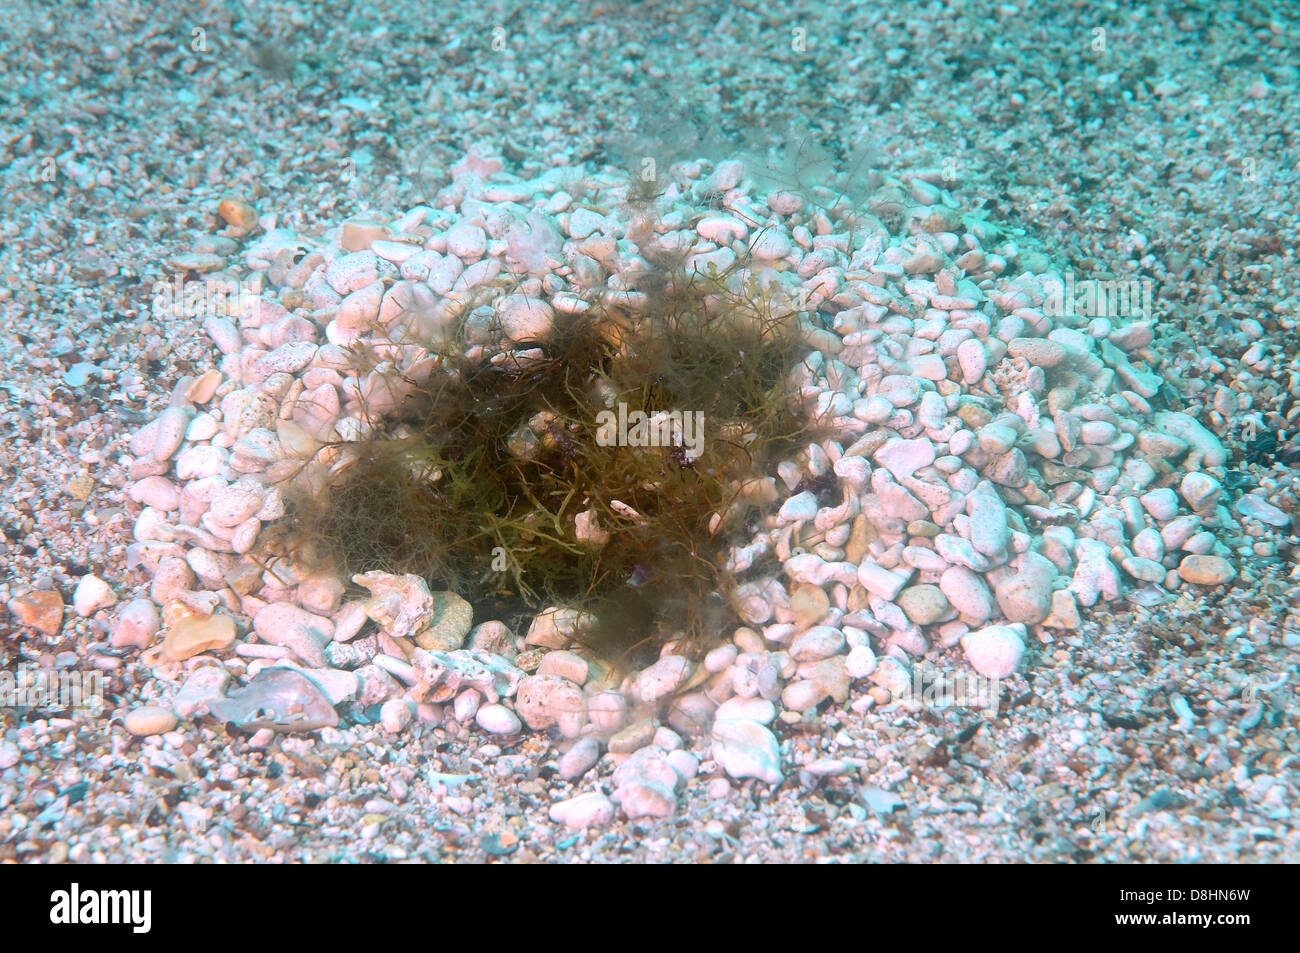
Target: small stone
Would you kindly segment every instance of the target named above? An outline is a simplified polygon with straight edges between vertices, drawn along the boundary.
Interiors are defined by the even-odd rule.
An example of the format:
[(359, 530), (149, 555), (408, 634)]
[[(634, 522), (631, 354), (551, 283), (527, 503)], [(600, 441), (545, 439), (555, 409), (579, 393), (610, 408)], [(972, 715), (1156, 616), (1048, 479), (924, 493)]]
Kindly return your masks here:
[(110, 644), (115, 648), (145, 648), (152, 642), (160, 627), (160, 621), (157, 607), (148, 599), (135, 599), (120, 609), (110, 638)]
[(128, 732), (137, 736), (145, 736), (161, 734), (172, 730), (176, 725), (178, 720), (176, 714), (170, 709), (158, 706), (146, 706), (136, 709), (127, 714), (125, 718), (125, 726)]
[(516, 714), (508, 708), (499, 704), (488, 704), (480, 707), (475, 716), (476, 723), (484, 730), (492, 734), (508, 735), (520, 732), (522, 726), (520, 720)]
[(837, 655), (828, 658), (799, 666), (799, 673), (812, 682), (837, 704), (842, 704), (847, 700), (850, 687), (850, 679), (847, 673), (844, 656)]
[(601, 753), (600, 742), (590, 735), (576, 741), (557, 761), (557, 773), (562, 780), (575, 780), (584, 775), (598, 762)]
[(616, 754), (629, 754), (647, 746), (653, 742), (655, 733), (658, 726), (656, 722), (650, 719), (646, 719), (632, 724), (620, 730), (610, 737), (608, 744), (610, 752)]
[(793, 681), (787, 684), (780, 695), (782, 704), (788, 711), (796, 713), (808, 711), (817, 707), (824, 700), (830, 696), (829, 690), (814, 679), (806, 678)]
[(34, 628), (50, 637), (57, 635), (63, 624), (64, 605), (60, 596), (57, 592), (46, 590), (34, 590), (8, 600), (7, 607), (19, 624)]
[(184, 442), (186, 432), (191, 419), (191, 412), (183, 407), (175, 406), (164, 410), (158, 419), (155, 439), (151, 455), (155, 462), (164, 463), (172, 457)]
[(542, 611), (533, 619), (525, 639), (526, 644), (555, 649), (566, 649), (589, 620), (576, 609), (552, 607)]
[(1194, 471), (1186, 474), (1179, 485), (1179, 492), (1190, 507), (1195, 511), (1201, 511), (1213, 506), (1222, 491), (1222, 486), (1214, 478), (1202, 473)]
[(21, 753), (17, 746), (8, 740), (0, 740), (0, 770), (5, 770), (19, 763), (21, 759)]
[(1043, 620), (1042, 625), (1049, 628), (1068, 630), (1078, 629), (1081, 623), (1081, 619), (1074, 596), (1069, 590), (1054, 590), (1051, 601), (1051, 609), (1047, 618)]
[(614, 797), (630, 820), (642, 817), (671, 817), (676, 808), (676, 790), (680, 780), (679, 775), (662, 750), (652, 746), (643, 748), (628, 757), (615, 771), (612, 778), (615, 788)]
[(542, 730), (555, 725), (565, 737), (577, 737), (587, 720), (586, 702), (579, 687), (566, 679), (553, 675), (531, 675), (520, 680), (515, 699), (515, 707), (518, 714), (532, 730)]
[(952, 606), (967, 620), (974, 623), (983, 623), (992, 617), (994, 604), (992, 595), (983, 577), (977, 573), (963, 566), (953, 566), (943, 572), (940, 578), (940, 589)]
[(863, 644), (854, 646), (849, 652), (845, 660), (845, 671), (849, 678), (856, 679), (867, 677), (875, 671), (877, 663), (876, 657), (869, 645)]
[(397, 698), (384, 702), (381, 708), (380, 715), (381, 725), (387, 732), (395, 734), (401, 732), (413, 722), (416, 714), (416, 703), (410, 699), (404, 698)]
[(1008, 355), (1014, 358), (1022, 358), (1032, 365), (1045, 368), (1054, 368), (1065, 360), (1068, 355), (1066, 347), (1055, 341), (1037, 338), (1013, 338), (1007, 345)]
[(987, 367), (987, 356), (983, 345), (978, 339), (969, 339), (961, 342), (957, 348), (957, 357), (964, 382), (969, 385), (978, 383), (985, 374)]
[(537, 670), (537, 674), (545, 675), (550, 674), (565, 678), (579, 686), (586, 682), (590, 669), (589, 662), (575, 653), (563, 650), (558, 650), (546, 654)]
[(501, 327), (504, 334), (510, 341), (518, 343), (523, 342), (544, 341), (549, 338), (554, 327), (554, 309), (544, 301), (523, 295), (506, 295), (498, 299), (496, 306)]
[(799, 662), (814, 661), (826, 659), (843, 651), (845, 644), (843, 633), (838, 629), (828, 626), (816, 626), (796, 637), (790, 645), (790, 656)]
[(491, 620), (475, 626), (470, 635), (469, 644), (470, 648), (487, 652), (501, 656), (509, 660), (516, 659), (518, 652), (515, 643), (515, 635), (503, 621)]
[(193, 616), (186, 618), (169, 628), (163, 644), (163, 656), (172, 661), (180, 661), (208, 651), (218, 651), (228, 647), (234, 642), (236, 635), (235, 622), (230, 616), (218, 613), (208, 616)]
[(876, 462), (887, 469), (900, 482), (912, 476), (917, 470), (932, 464), (936, 457), (933, 444), (927, 439), (921, 438), (909, 440), (889, 440), (873, 455)]
[(340, 228), (339, 243), (342, 248), (349, 252), (359, 252), (370, 249), (374, 242), (389, 238), (391, 233), (387, 226), (374, 220), (362, 218), (356, 218), (345, 221)]
[(173, 708), (178, 715), (188, 718), (208, 713), (208, 703), (221, 697), (230, 680), (230, 675), (226, 670), (215, 665), (203, 665), (188, 676), (173, 700)]
[(722, 769), (733, 778), (753, 777), (771, 784), (779, 784), (783, 778), (778, 741), (770, 730), (758, 722), (739, 719), (726, 719), (715, 721), (712, 730), (712, 757)]
[(715, 720), (733, 719), (751, 721), (766, 725), (771, 723), (776, 717), (776, 708), (772, 702), (762, 697), (746, 698), (735, 696), (718, 707), (714, 715)]
[(858, 579), (867, 591), (887, 601), (891, 601), (896, 598), (908, 581), (909, 577), (886, 568), (871, 560), (865, 560), (858, 566)]
[(995, 625), (971, 632), (963, 637), (961, 643), (967, 660), (978, 673), (988, 678), (1004, 678), (1015, 672), (1025, 651), (1025, 644), (1021, 633), (1023, 627)]
[(1041, 622), (1050, 613), (1052, 590), (1057, 571), (1054, 564), (1045, 557), (1029, 551), (1018, 558), (1019, 571), (998, 583), (994, 593), (999, 606), (1008, 620), (1032, 625)]
[(605, 796), (597, 792), (590, 792), (553, 804), (548, 813), (551, 820), (574, 830), (581, 830), (593, 827), (602, 827), (608, 825), (614, 818), (614, 804)]
[(810, 521), (816, 516), (819, 506), (816, 496), (810, 492), (805, 491), (787, 499), (778, 512), (778, 520), (783, 524), (801, 521)]
[(790, 596), (790, 609), (795, 615), (796, 623), (802, 628), (810, 628), (825, 618), (830, 609), (830, 599), (822, 587), (809, 584), (797, 585)]
[(1212, 555), (1190, 555), (1185, 557), (1179, 565), (1177, 572), (1181, 579), (1192, 584), (1209, 586), (1226, 584), (1236, 576), (1236, 570), (1227, 559)]
[(73, 603), (74, 609), (78, 615), (84, 618), (88, 617), (101, 608), (106, 608), (113, 605), (118, 599), (109, 585), (93, 574), (87, 574), (81, 578), (75, 590)]
[(995, 559), (1000, 557), (1005, 553), (1009, 540), (1009, 530), (1007, 510), (1001, 498), (991, 482), (986, 480), (979, 483), (968, 496), (966, 506), (969, 519), (970, 543), (979, 554)]
[(1239, 514), (1246, 518), (1254, 519), (1271, 526), (1279, 528), (1287, 527), (1292, 519), (1282, 510), (1267, 501), (1257, 494), (1243, 494), (1236, 503), (1236, 508)]
[(241, 199), (228, 196), (223, 198), (218, 202), (217, 211), (218, 216), (229, 225), (246, 232), (256, 227), (258, 219), (256, 210), (251, 204)]
[(634, 683), (634, 695), (643, 702), (653, 702), (670, 695), (687, 680), (691, 671), (691, 662), (682, 656), (669, 655), (662, 658), (636, 676)]
[(592, 695), (588, 702), (588, 712), (593, 727), (603, 735), (608, 736), (618, 731), (626, 721), (628, 708), (628, 701), (620, 692), (608, 691)]
[(902, 591), (896, 600), (898, 605), (910, 621), (920, 625), (930, 624), (937, 621), (950, 611), (951, 606), (941, 589), (937, 586), (929, 584), (908, 587)]

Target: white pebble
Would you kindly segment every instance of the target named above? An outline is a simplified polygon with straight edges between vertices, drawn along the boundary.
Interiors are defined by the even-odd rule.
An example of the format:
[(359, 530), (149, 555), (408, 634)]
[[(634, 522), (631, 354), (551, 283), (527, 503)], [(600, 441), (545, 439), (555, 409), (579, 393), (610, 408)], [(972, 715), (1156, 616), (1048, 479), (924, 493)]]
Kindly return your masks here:
[(521, 729), (521, 722), (517, 715), (507, 707), (499, 704), (490, 704), (479, 707), (475, 716), (476, 723), (484, 730), (490, 733), (504, 735), (518, 733)]
[(1023, 626), (1011, 626), (995, 625), (971, 632), (964, 636), (961, 643), (967, 660), (978, 673), (988, 678), (1004, 678), (1015, 672), (1026, 649), (1022, 635)]
[(74, 593), (73, 603), (76, 613), (83, 618), (88, 617), (99, 609), (111, 606), (117, 601), (117, 596), (109, 585), (93, 574), (87, 574), (79, 582)]

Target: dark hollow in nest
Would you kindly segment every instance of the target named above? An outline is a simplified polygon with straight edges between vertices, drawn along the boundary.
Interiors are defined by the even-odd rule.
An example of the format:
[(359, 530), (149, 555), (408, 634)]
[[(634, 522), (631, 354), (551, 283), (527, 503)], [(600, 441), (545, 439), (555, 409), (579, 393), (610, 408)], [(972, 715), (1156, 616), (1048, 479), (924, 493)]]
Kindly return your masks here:
[[(797, 312), (741, 267), (705, 274), (675, 265), (644, 275), (645, 302), (634, 311), (600, 300), (579, 317), (560, 315), (544, 340), (510, 340), (480, 301), (463, 301), (451, 334), (412, 340), (435, 358), (427, 375), (399, 377), (406, 399), (362, 440), (328, 445), (344, 462), (311, 461), (285, 490), (288, 516), (266, 534), (265, 556), (289, 557), (308, 568), (335, 567), (349, 576), (371, 570), (415, 574), (470, 599), (477, 619), (500, 618), (515, 626), (547, 604), (589, 611), (597, 622), (580, 640), (615, 665), (643, 663), (668, 640), (682, 640), (694, 652), (710, 646), (734, 617), (735, 579), (723, 568), (725, 553), (757, 515), (751, 491), (776, 462), (817, 437), (800, 397), (795, 370), (807, 348), (802, 343)], [(659, 430), (659, 445), (634, 446), (651, 431), (635, 429), (636, 415), (703, 413), (703, 440), (697, 446), (684, 431)], [(629, 430), (608, 440), (621, 403)]]

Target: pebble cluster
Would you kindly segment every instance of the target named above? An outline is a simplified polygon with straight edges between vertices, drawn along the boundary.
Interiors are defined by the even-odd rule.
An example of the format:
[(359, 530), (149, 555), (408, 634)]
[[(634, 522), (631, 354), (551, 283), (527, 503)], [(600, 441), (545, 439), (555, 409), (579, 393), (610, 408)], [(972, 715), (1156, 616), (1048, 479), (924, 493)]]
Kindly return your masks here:
[[(774, 724), (804, 722), (828, 699), (842, 705), (862, 680), (854, 711), (891, 710), (908, 696), (917, 659), (955, 647), (979, 676), (1001, 680), (1020, 670), (1028, 647), (1080, 627), (1081, 610), (1127, 597), (1153, 605), (1178, 588), (1224, 587), (1238, 574), (1220, 534), (1243, 518), (1282, 528), (1290, 518), (1261, 495), (1224, 493), (1225, 447), (1191, 415), (1168, 408), (1149, 321), (1056, 314), (1049, 303), (1061, 276), (1017, 267), (1019, 247), (994, 224), (960, 209), (932, 174), (885, 180), (859, 216), (793, 189), (759, 192), (740, 161), (680, 163), (652, 213), (627, 203), (627, 181), (560, 168), (528, 182), (503, 173), (499, 161), (470, 154), (436, 200), (393, 221), (351, 220), (316, 239), (282, 229), (234, 197), (218, 205), (228, 233), (168, 264), (196, 276), (260, 278), (264, 290), (206, 318), (205, 329), (223, 356), (219, 366), (181, 380), (167, 409), (133, 437), (130, 498), (142, 505), (127, 560), (151, 572), (150, 594), (119, 609), (112, 645), (143, 648), (158, 675), (181, 682), (169, 708), (134, 711), (126, 727), (139, 735), (170, 730), (176, 717), (212, 715), (262, 735), (335, 728), (339, 706), (373, 714), (388, 733), (452, 721), (501, 736), (548, 729), (566, 740), (559, 775), (579, 780), (607, 751), (619, 762), (609, 797), (596, 790), (553, 805), (551, 819), (576, 828), (610, 821), (616, 803), (628, 818), (669, 816), (704, 758), (732, 778), (778, 783), (786, 771)], [(495, 315), (516, 339), (537, 337), (603, 295), (634, 303), (648, 251), (687, 250), (687, 267), (742, 268), (805, 303), (808, 358), (798, 373), (807, 404), (840, 434), (782, 463), (765, 484), (773, 509), (760, 533), (728, 558), (737, 573), (769, 563), (774, 571), (742, 586), (743, 624), (698, 663), (672, 654), (612, 685), (605, 667), (573, 650), (575, 612), (555, 606), (518, 636), (494, 619), (474, 623), (468, 602), (412, 576), (368, 573), (353, 580), (372, 596), (345, 601), (345, 579), (264, 564), (252, 556), (261, 530), (284, 515), (278, 484), (329, 440), (365, 434), (401, 398), (398, 376), (428, 356), (408, 348), (389, 366), (359, 371), (349, 348), (390, 340), (392, 322), (413, 312), (433, 327), (465, 296), (510, 284), (494, 303)], [(79, 612), (112, 597), (96, 579), (78, 591)], [(795, 489), (812, 480), (830, 481), (836, 501)], [(242, 266), (218, 252), (243, 239)]]

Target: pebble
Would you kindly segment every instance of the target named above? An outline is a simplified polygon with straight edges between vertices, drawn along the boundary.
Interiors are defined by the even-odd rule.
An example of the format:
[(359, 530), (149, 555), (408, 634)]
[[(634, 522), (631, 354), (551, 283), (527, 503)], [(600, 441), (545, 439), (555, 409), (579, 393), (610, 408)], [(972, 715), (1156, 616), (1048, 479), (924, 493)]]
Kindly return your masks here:
[(736, 696), (722, 703), (714, 714), (715, 721), (730, 719), (753, 721), (765, 725), (770, 724), (775, 718), (777, 713), (775, 705), (767, 699), (761, 697), (747, 698)]
[(208, 651), (217, 651), (228, 647), (234, 642), (236, 635), (235, 622), (231, 617), (222, 613), (215, 613), (209, 616), (196, 615), (183, 619), (169, 628), (163, 643), (163, 656), (172, 661), (181, 661)]
[(590, 669), (589, 662), (575, 653), (563, 650), (558, 650), (546, 654), (537, 670), (537, 674), (544, 675), (555, 675), (565, 678), (579, 686), (586, 682)]
[(1005, 678), (1016, 671), (1025, 651), (1022, 627), (995, 625), (971, 632), (962, 638), (961, 643), (966, 659), (978, 673), (988, 678)]
[(520, 732), (522, 727), (519, 717), (510, 709), (500, 704), (489, 704), (479, 707), (474, 717), (477, 724), (486, 731), (492, 734), (503, 735), (516, 734)]
[(1178, 575), (1183, 581), (1198, 585), (1212, 586), (1225, 584), (1236, 576), (1236, 571), (1230, 562), (1222, 557), (1211, 555), (1187, 555), (1180, 563), (1177, 570)]
[(1236, 504), (1237, 511), (1245, 518), (1257, 520), (1268, 525), (1280, 528), (1284, 528), (1291, 524), (1291, 518), (1283, 511), (1258, 495), (1248, 493), (1240, 497)]
[(586, 721), (586, 704), (580, 688), (566, 679), (553, 675), (531, 675), (520, 680), (515, 699), (515, 710), (525, 724), (536, 731), (557, 726), (565, 737), (577, 737)]
[(100, 609), (114, 605), (118, 599), (110, 586), (94, 574), (87, 574), (81, 578), (74, 592), (73, 603), (74, 611), (84, 619)]
[(874, 459), (894, 476), (896, 480), (902, 481), (912, 476), (916, 471), (933, 463), (936, 457), (934, 446), (928, 439), (921, 438), (912, 440), (889, 440), (874, 455)]
[(983, 377), (987, 368), (987, 357), (984, 346), (980, 341), (973, 339), (967, 339), (959, 344), (957, 348), (957, 357), (965, 384), (972, 385), (978, 383)]
[(739, 718), (715, 720), (712, 731), (712, 757), (727, 774), (736, 779), (751, 777), (773, 784), (779, 784), (783, 777), (777, 740), (770, 730), (758, 722)]
[(416, 703), (410, 699), (404, 698), (386, 700), (381, 707), (380, 716), (381, 724), (385, 731), (395, 734), (405, 730), (414, 721), (416, 714)]
[(208, 703), (221, 697), (230, 680), (230, 675), (225, 669), (214, 665), (204, 665), (190, 673), (172, 701), (172, 707), (177, 714), (187, 718), (206, 714)]
[(952, 606), (966, 619), (975, 623), (985, 622), (992, 617), (994, 606), (993, 595), (983, 577), (965, 566), (954, 566), (944, 571), (940, 579), (940, 590)]
[(634, 695), (643, 702), (654, 702), (671, 694), (686, 681), (690, 674), (691, 666), (690, 661), (681, 656), (667, 655), (639, 673), (634, 680)]
[(886, 568), (871, 560), (864, 560), (858, 567), (858, 578), (864, 588), (869, 592), (887, 601), (895, 599), (907, 583), (909, 575), (898, 573)]
[(1009, 621), (1031, 625), (1041, 622), (1050, 612), (1052, 591), (1057, 572), (1056, 567), (1049, 559), (1029, 551), (1016, 560), (1019, 571), (999, 582), (995, 589), (995, 596), (1002, 612)]
[(593, 727), (604, 736), (612, 735), (620, 729), (626, 720), (628, 708), (627, 700), (620, 692), (608, 691), (592, 695), (588, 701), (588, 712)]
[(611, 800), (599, 792), (588, 792), (569, 799), (557, 802), (550, 807), (548, 815), (551, 820), (574, 830), (580, 830), (608, 825), (613, 819), (615, 807)]
[(790, 645), (789, 651), (792, 658), (799, 662), (823, 660), (841, 653), (845, 646), (845, 640), (842, 632), (838, 629), (827, 626), (816, 626), (797, 636)]
[(10, 599), (6, 606), (20, 624), (34, 628), (46, 635), (52, 637), (58, 634), (63, 625), (64, 604), (58, 592), (46, 590), (34, 590)]
[(979, 483), (966, 499), (967, 514), (969, 518), (970, 544), (980, 554), (993, 558), (999, 558), (1005, 553), (1009, 540), (1009, 529), (1007, 511), (1004, 503), (991, 482), (986, 480)]
[(154, 603), (147, 599), (134, 599), (119, 610), (110, 637), (110, 644), (115, 648), (145, 648), (152, 642), (160, 627), (160, 619), (158, 611)]
[(876, 656), (868, 644), (860, 644), (850, 649), (845, 660), (845, 673), (849, 678), (854, 679), (864, 678), (872, 674), (876, 670), (877, 664)]
[(145, 706), (133, 710), (126, 715), (124, 723), (127, 731), (136, 736), (145, 736), (162, 734), (175, 728), (178, 720), (175, 712), (168, 708), (157, 706)]
[(590, 735), (577, 740), (557, 761), (557, 775), (564, 780), (574, 780), (584, 775), (599, 761), (601, 750), (598, 740)]
[[(1212, 507), (1220, 495), (1222, 488), (1218, 481), (1208, 475), (1198, 472), (1190, 472), (1183, 477), (1179, 487), (1179, 492), (1190, 507), (1195, 511), (1199, 511)], [(1166, 506), (1161, 509), (1167, 513)], [(1168, 520), (1173, 517), (1163, 517)]]
[(910, 621), (919, 625), (924, 625), (936, 622), (949, 612), (951, 606), (940, 587), (930, 584), (907, 587), (899, 595), (896, 602)]
[(554, 311), (550, 304), (538, 299), (516, 294), (503, 296), (496, 303), (497, 313), (505, 336), (515, 342), (544, 341), (549, 338), (554, 327)]
[(627, 757), (614, 772), (612, 779), (614, 786), (613, 800), (617, 802), (630, 820), (646, 817), (667, 818), (675, 813), (677, 802), (676, 792), (681, 776), (668, 760), (665, 752), (652, 746), (643, 748)]

